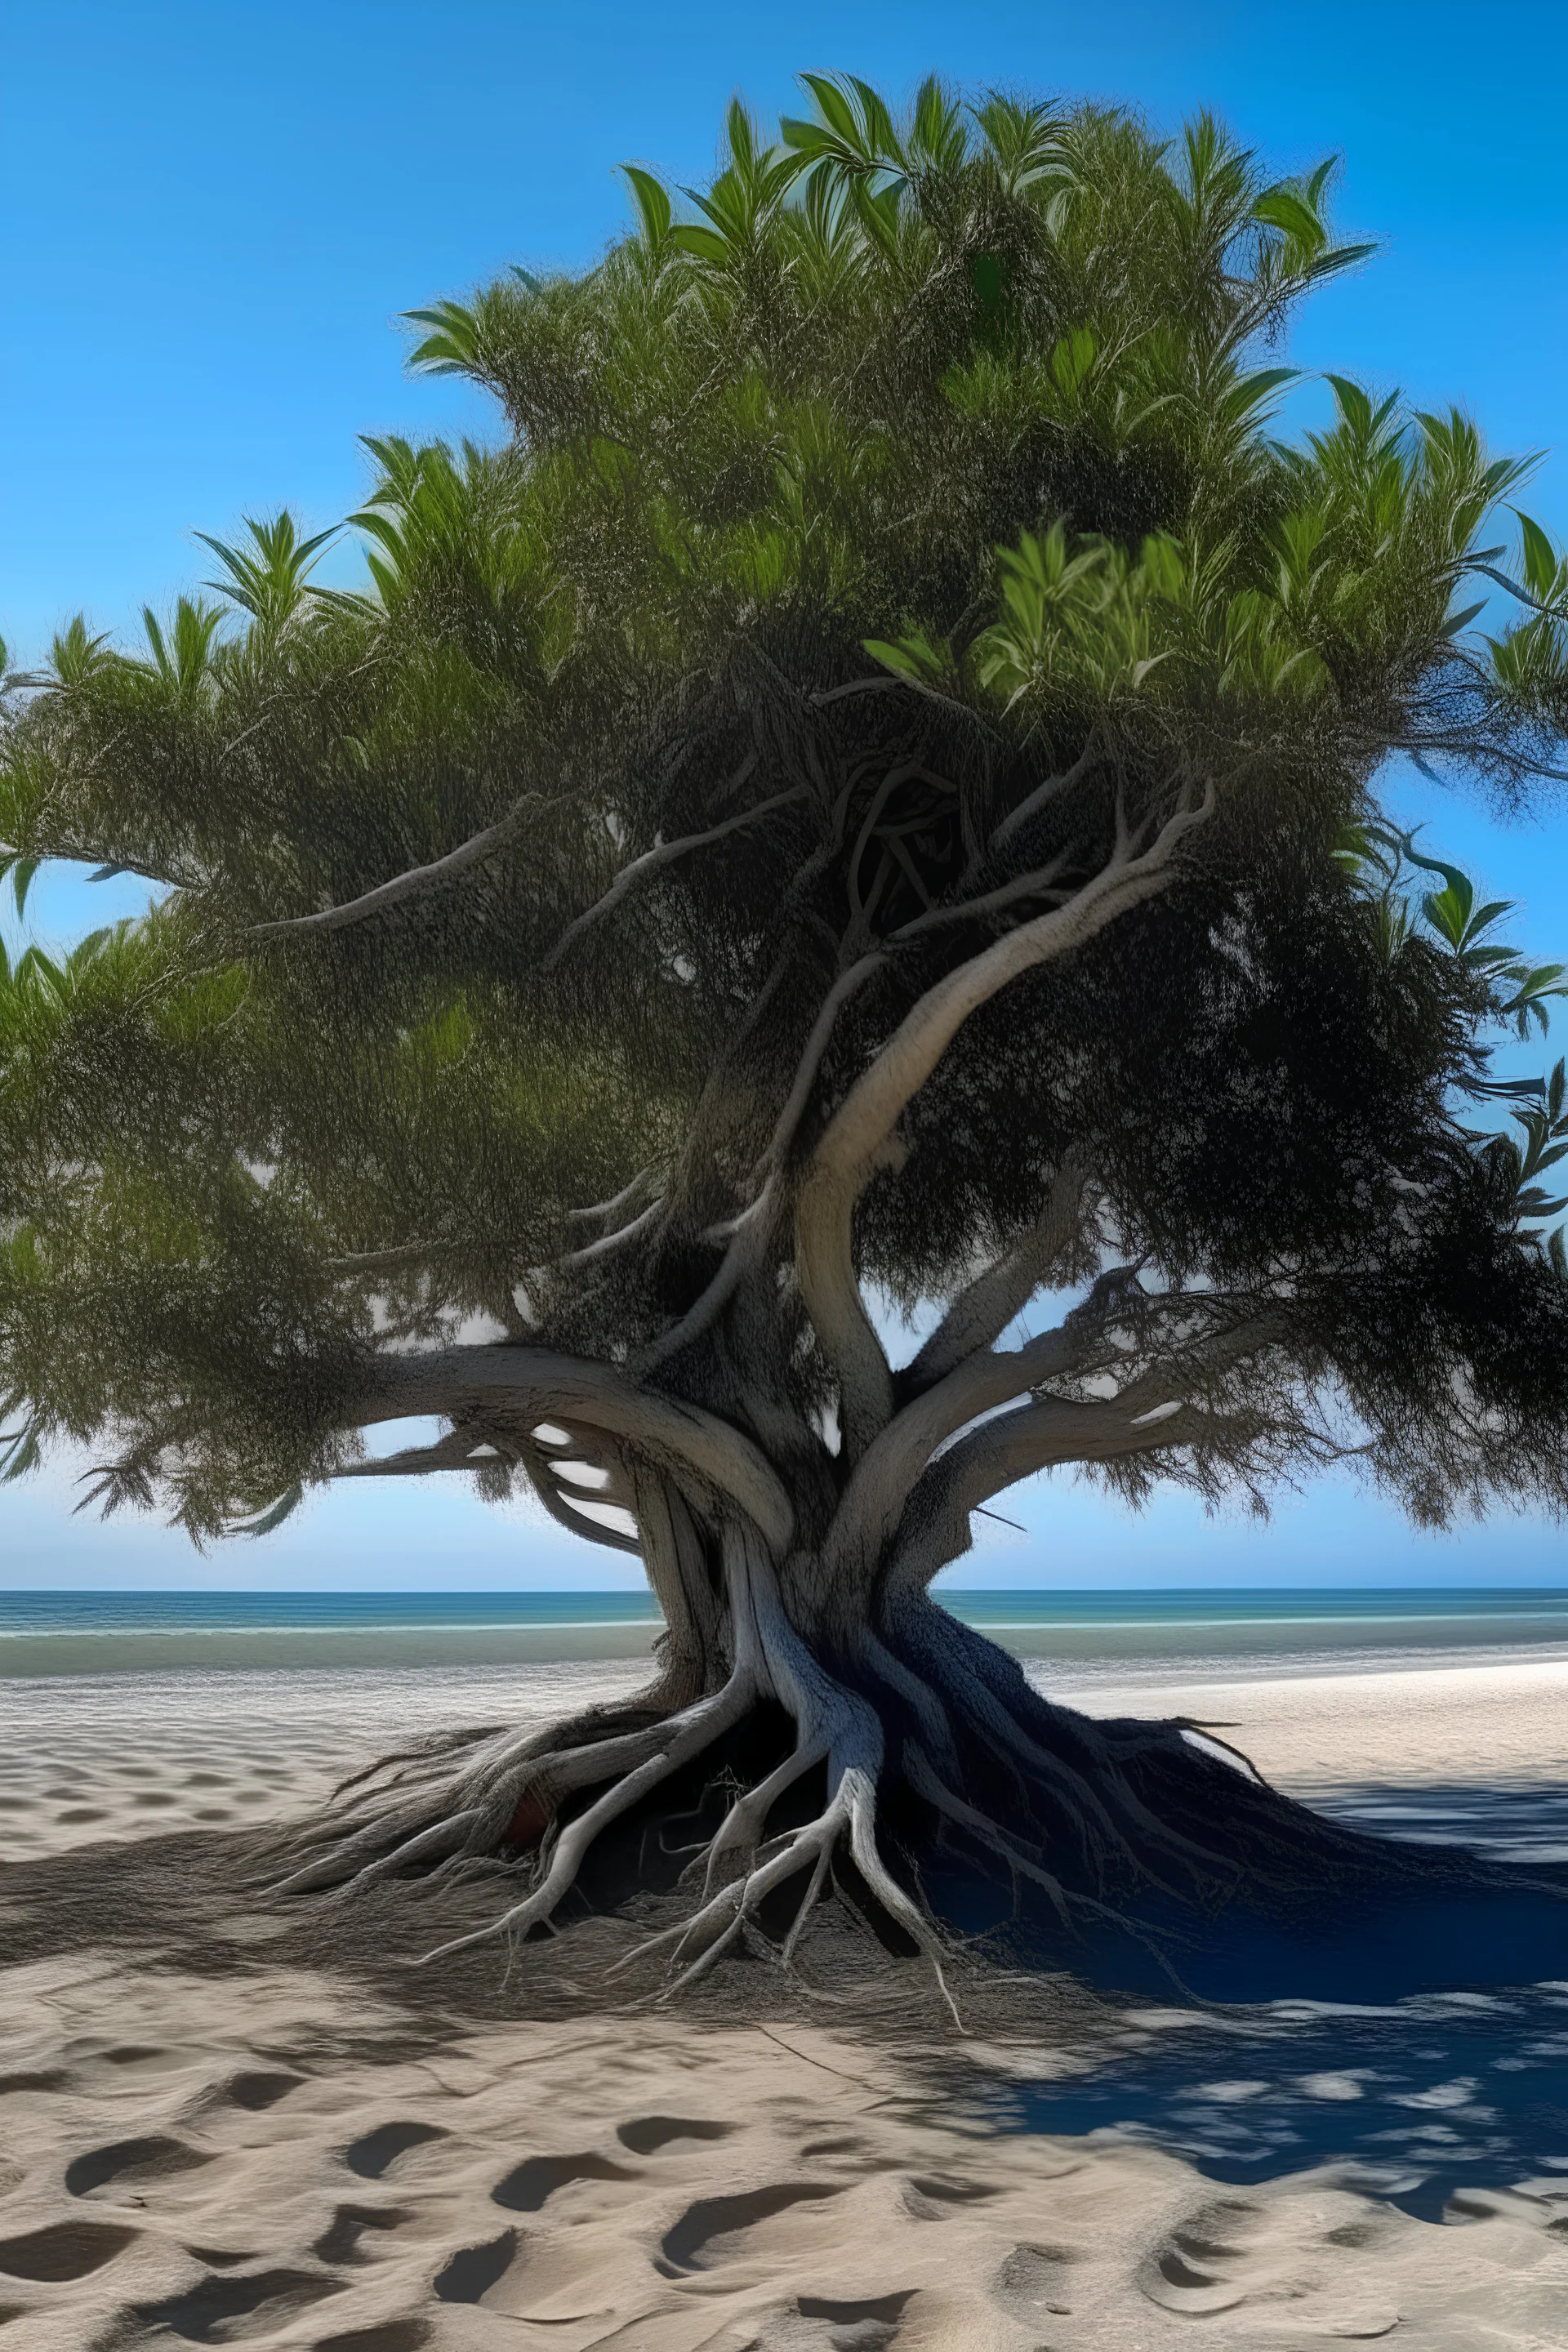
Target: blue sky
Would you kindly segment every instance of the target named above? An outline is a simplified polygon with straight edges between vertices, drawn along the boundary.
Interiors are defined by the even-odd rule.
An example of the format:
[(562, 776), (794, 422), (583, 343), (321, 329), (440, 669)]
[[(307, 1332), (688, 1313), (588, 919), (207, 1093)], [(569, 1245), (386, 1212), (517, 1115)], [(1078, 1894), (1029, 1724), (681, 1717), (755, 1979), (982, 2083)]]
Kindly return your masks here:
[[(710, 170), (723, 104), (737, 88), (766, 116), (791, 106), (800, 68), (858, 70), (896, 93), (932, 67), (962, 81), (1089, 93), (1133, 104), (1163, 129), (1208, 104), (1285, 171), (1342, 154), (1341, 226), (1381, 241), (1374, 264), (1319, 297), (1294, 336), (1298, 422), (1327, 405), (1313, 372), (1329, 366), (1426, 404), (1462, 400), (1499, 447), (1548, 453), (1525, 502), (1560, 537), (1568, 533), (1568, 183), (1561, 170), (1568, 10), (1537, 0), (1490, 9), (1329, 0), (1300, 13), (1228, 5), (906, 5), (656, 11), (641, 6), (261, 0), (246, 8), (56, 0), (7, 24), (0, 187), (10, 333), (0, 388), (0, 631), (25, 663), (76, 608), (119, 633), (209, 569), (192, 536), (287, 502), (313, 528), (341, 518), (363, 489), (360, 432), (487, 432), (490, 418), (473, 395), (402, 374), (396, 314), (515, 261), (571, 267), (592, 260), (624, 217), (616, 163), (639, 159), (684, 182)], [(0, 1493), (0, 1582), (555, 1585), (613, 1581), (616, 1561), (519, 1514), (488, 1512), (453, 1485), (358, 1486), (321, 1498), (273, 1539), (202, 1561), (161, 1528), (72, 1519), (68, 1472)], [(1561, 1535), (1507, 1517), (1440, 1541), (1407, 1534), (1392, 1513), (1333, 1482), (1284, 1506), (1265, 1532), (1171, 1498), (1140, 1518), (1056, 1485), (1012, 1499), (1027, 1537), (992, 1528), (966, 1580), (1017, 1583), (1527, 1581), (1563, 1578)], [(1559, 805), (1505, 827), (1467, 796), (1404, 784), (1399, 805), (1500, 894), (1524, 900), (1522, 937), (1543, 955), (1568, 948), (1568, 812)], [(37, 935), (61, 941), (132, 905), (56, 873), (40, 877), (30, 913)]]

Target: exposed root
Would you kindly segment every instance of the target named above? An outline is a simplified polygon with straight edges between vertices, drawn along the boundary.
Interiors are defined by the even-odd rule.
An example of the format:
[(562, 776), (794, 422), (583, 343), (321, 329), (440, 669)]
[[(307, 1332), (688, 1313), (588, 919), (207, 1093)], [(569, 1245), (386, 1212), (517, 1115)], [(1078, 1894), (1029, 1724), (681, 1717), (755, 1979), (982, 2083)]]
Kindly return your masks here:
[(738, 1667), (721, 1692), (669, 1719), (659, 1750), (624, 1773), (600, 1798), (559, 1832), (542, 1880), (527, 1896), (485, 1927), (440, 1947), (425, 1957), (430, 1962), (501, 1934), (525, 1935), (532, 1927), (547, 1922), (574, 1882), (581, 1864), (599, 1832), (692, 1760), (738, 1723), (756, 1695), (750, 1669)]
[[(726, 1778), (731, 1790), (715, 1826), (684, 1848), (658, 1847), (697, 1891), (689, 1916), (627, 1952), (612, 1974), (662, 1951), (668, 1974), (655, 1999), (672, 2000), (742, 1945), (793, 1972), (810, 1923), (837, 1883), (864, 1902), (929, 1962), (955, 2025), (963, 2030), (942, 1969), (955, 1944), (927, 1892), (931, 1865), (1012, 1887), (1015, 1916), (1083, 1938), (1093, 1929), (1133, 1940), (1173, 1978), (1166, 1947), (1225, 1907), (1244, 1882), (1263, 1892), (1416, 1876), (1434, 1864), (1333, 1827), (1185, 1739), (1180, 1724), (1095, 1723), (1041, 1699), (1012, 1660), (924, 1602), (836, 1654), (813, 1649), (785, 1614), (768, 1555), (742, 1524), (723, 1530), (730, 1669), (720, 1687), (660, 1710), (663, 1689), (542, 1731), (474, 1733), (405, 1751), (387, 1774), (359, 1776), (349, 1819), (314, 1823), (297, 1838), (279, 1894), (356, 1890), (411, 1871), (437, 1880), (527, 1868), (526, 1890), (482, 1927), (441, 1943), (425, 1958), (434, 1964), (480, 1943), (552, 1928), (598, 1841), (630, 1816), (663, 1790), (669, 1817), (688, 1811), (702, 1773), (699, 1813), (707, 1824)], [(817, 1774), (824, 1792), (807, 1822), (773, 1828), (778, 1811)], [(878, 1832), (891, 1822), (900, 1872), (889, 1868)], [(1026, 1889), (1046, 1899), (1026, 1912)]]
[(920, 1748), (911, 1742), (905, 1747), (904, 1767), (911, 1787), (948, 1820), (952, 1821), (1004, 1861), (1011, 1873), (1027, 1877), (1047, 1892), (1064, 1927), (1073, 1925), (1067, 1895), (1058, 1879), (1037, 1863), (1020, 1852), (994, 1822), (947, 1788)]

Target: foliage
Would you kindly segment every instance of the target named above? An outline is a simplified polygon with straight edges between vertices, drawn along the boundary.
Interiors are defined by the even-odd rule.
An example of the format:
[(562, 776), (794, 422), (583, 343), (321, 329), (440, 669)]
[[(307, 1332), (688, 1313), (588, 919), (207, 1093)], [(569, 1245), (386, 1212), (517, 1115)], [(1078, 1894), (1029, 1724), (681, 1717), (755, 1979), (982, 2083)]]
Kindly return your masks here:
[[(1386, 824), (1379, 782), (1394, 751), (1520, 799), (1557, 761), (1568, 700), (1568, 566), (1523, 515), (1517, 573), (1480, 537), (1527, 467), (1490, 454), (1464, 414), (1420, 415), (1332, 376), (1333, 423), (1293, 445), (1275, 437), (1285, 331), (1298, 300), (1370, 253), (1332, 229), (1330, 166), (1279, 181), (1206, 115), (1167, 146), (1125, 112), (921, 88), (902, 118), (862, 80), (806, 76), (810, 110), (770, 142), (737, 101), (716, 178), (680, 195), (628, 164), (634, 225), (588, 272), (500, 280), (414, 313), (416, 367), (458, 373), (494, 394), (509, 430), (496, 447), (369, 440), (363, 593), (313, 583), (326, 541), (283, 513), (210, 548), (218, 574), (125, 651), (72, 623), (40, 676), (8, 688), (0, 764), (0, 854), (21, 908), (40, 859), (75, 857), (167, 886), (160, 909), (53, 962), (35, 949), (0, 976), (0, 1374), (15, 1475), (56, 1436), (110, 1448), (107, 1503), (164, 1497), (195, 1535), (248, 1521), (351, 1462), (374, 1365), (388, 1348), (510, 1336), (649, 1366), (713, 1274), (829, 990), (865, 954), (880, 960), (834, 1029), (786, 1178), (870, 1059), (942, 978), (1190, 804), (1210, 812), (1173, 888), (977, 1013), (913, 1101), (855, 1226), (858, 1275), (902, 1301), (952, 1297), (986, 1253), (1014, 1246), (1069, 1159), (1092, 1180), (1060, 1280), (1125, 1260), (1152, 1285), (1294, 1302), (1273, 1373), (1279, 1416), (1149, 1455), (1155, 1473), (1251, 1481), (1343, 1411), (1381, 1475), (1431, 1516), (1498, 1487), (1562, 1498), (1568, 1312), (1545, 1173), (1564, 1153), (1562, 1066), (1511, 1112), (1523, 1142), (1475, 1136), (1499, 1035), (1543, 1032), (1563, 977), (1497, 937), (1510, 911)], [(783, 1253), (765, 1334), (728, 1325), (647, 1377), (714, 1404), (738, 1356), (795, 1415), (816, 1414), (835, 1385)], [(595, 1250), (589, 1208), (642, 1180), (663, 1204), (647, 1248)], [(1489, 572), (1514, 588), (1517, 618), (1480, 637), (1465, 578)], [(296, 928), (443, 859), (452, 864), (361, 919)]]

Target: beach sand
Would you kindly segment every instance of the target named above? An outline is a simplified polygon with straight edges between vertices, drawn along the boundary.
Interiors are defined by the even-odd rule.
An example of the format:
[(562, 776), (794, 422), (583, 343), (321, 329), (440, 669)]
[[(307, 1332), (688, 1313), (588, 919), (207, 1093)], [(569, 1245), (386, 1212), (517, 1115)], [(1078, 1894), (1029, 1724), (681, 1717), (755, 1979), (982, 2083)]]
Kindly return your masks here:
[[(5, 1686), (0, 1847), (0, 2352), (110, 2352), (142, 2345), (247, 2343), (336, 2352), (484, 2352), (500, 2347), (642, 2352), (1164, 2352), (1164, 2347), (1289, 2347), (1383, 2339), (1442, 2352), (1568, 2346), (1568, 2174), (1469, 2193), (1435, 2226), (1316, 2169), (1258, 2187), (1221, 2187), (1176, 2157), (1101, 2134), (1078, 2139), (995, 2130), (986, 2101), (1068, 2064), (1045, 2025), (1030, 2043), (958, 2043), (930, 2016), (926, 2044), (767, 2005), (746, 2025), (674, 2011), (541, 2016), (510, 1996), (493, 1956), (452, 1975), (397, 1970), (375, 1947), (419, 1900), (408, 1888), (381, 1889), (360, 1948), (277, 1918), (239, 1885), (237, 1826), (289, 1815), (386, 1739), (446, 1722), (542, 1715), (639, 1670), (599, 1664), (451, 1676), (192, 1676)], [(1568, 1771), (1568, 1661), (1168, 1683), (1102, 1679), (1072, 1694), (1098, 1712), (1175, 1712), (1218, 1726), (1280, 1784), (1319, 1796), (1357, 1783), (1540, 1782)], [(181, 1908), (184, 1849), (222, 1895)]]

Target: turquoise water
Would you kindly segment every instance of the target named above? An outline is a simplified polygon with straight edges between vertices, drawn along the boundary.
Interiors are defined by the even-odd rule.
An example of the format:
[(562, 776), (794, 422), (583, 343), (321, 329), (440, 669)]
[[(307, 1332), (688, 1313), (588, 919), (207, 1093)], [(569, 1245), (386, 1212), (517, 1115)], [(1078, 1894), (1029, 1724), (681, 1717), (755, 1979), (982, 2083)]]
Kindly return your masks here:
[[(636, 1591), (558, 1592), (0, 1591), (0, 1676), (161, 1670), (542, 1662), (641, 1656), (650, 1649), (661, 1622), (650, 1592)], [(1568, 1645), (1568, 1589), (1415, 1588), (1393, 1590), (940, 1591), (942, 1604), (1025, 1656), (1090, 1664), (1275, 1660), (1298, 1666), (1353, 1653), (1490, 1652)]]
[(32, 1634), (331, 1630), (512, 1626), (660, 1622), (652, 1592), (645, 1591), (569, 1592), (400, 1592), (96, 1591), (24, 1591), (0, 1593), (0, 1636)]

